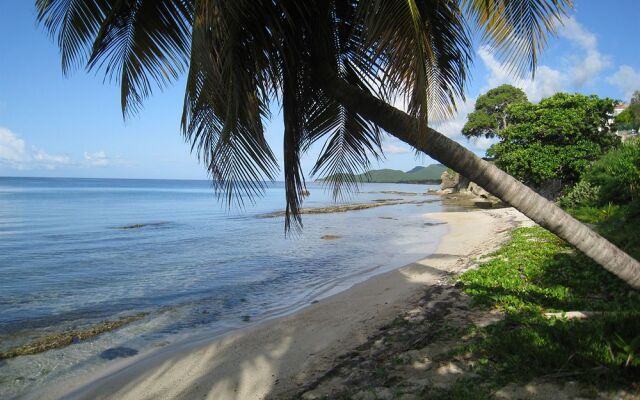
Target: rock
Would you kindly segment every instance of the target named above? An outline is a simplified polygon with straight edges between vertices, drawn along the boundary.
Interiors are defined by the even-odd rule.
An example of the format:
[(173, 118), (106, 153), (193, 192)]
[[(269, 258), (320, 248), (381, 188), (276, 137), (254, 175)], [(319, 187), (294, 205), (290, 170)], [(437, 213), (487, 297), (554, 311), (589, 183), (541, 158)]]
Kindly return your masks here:
[(483, 199), (489, 199), (496, 202), (499, 200), (484, 189), (475, 183), (457, 173), (446, 171), (441, 176), (441, 194), (464, 193), (470, 194)]
[(394, 397), (392, 392), (389, 388), (383, 387), (379, 387), (361, 391), (357, 393), (353, 396), (353, 400), (392, 400)]
[(446, 170), (441, 175), (441, 190), (451, 189), (455, 189), (457, 186), (459, 182), (459, 174)]
[(376, 400), (375, 396), (371, 390), (364, 390), (355, 394), (352, 398), (354, 400)]
[(113, 360), (117, 358), (124, 358), (133, 356), (138, 354), (138, 350), (126, 347), (114, 347), (104, 351), (100, 354), (100, 358), (108, 360)]
[[(514, 383), (510, 383), (496, 392), (494, 398), (504, 400), (545, 399), (549, 398), (562, 399), (566, 399), (566, 396), (561, 392), (559, 386), (548, 384), (541, 385), (537, 384), (528, 384), (524, 386), (521, 386)], [(546, 397), (550, 395), (552, 397)]]
[(469, 182), (468, 186), (467, 186), (466, 190), (477, 196), (481, 197), (486, 198), (492, 197), (491, 194), (481, 187), (480, 186), (473, 182)]
[(489, 209), (493, 208), (494, 203), (490, 201), (475, 201), (474, 203), (477, 208), (484, 209)]
[(378, 388), (374, 389), (374, 394), (376, 397), (376, 399), (383, 400), (390, 400), (394, 397), (392, 392), (391, 389), (384, 387), (380, 388)]
[(342, 236), (336, 235), (327, 234), (327, 235), (320, 236), (322, 240), (336, 240), (342, 238)]
[(468, 378), (475, 376), (474, 374), (467, 372), (456, 362), (448, 362), (434, 370), (430, 370), (431, 374), (430, 375), (431, 381), (433, 386), (439, 388), (449, 388), (454, 382), (463, 377)]

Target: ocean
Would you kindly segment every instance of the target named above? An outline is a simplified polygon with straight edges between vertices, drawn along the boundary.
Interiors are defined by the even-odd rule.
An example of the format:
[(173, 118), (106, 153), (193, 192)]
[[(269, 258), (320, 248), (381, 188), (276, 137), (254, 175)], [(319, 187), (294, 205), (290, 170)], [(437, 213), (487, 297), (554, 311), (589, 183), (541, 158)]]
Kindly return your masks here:
[[(105, 366), (118, 358), (202, 336), (215, 336), (297, 310), (314, 301), (346, 289), (367, 278), (417, 260), (433, 252), (447, 228), (429, 221), (423, 214), (449, 210), (437, 196), (425, 195), (428, 185), (366, 184), (347, 202), (368, 203), (387, 198), (413, 202), (340, 213), (303, 214), (304, 229), (298, 234), (284, 236), (284, 218), (264, 216), (284, 209), (283, 183), (270, 184), (264, 196), (240, 209), (228, 209), (218, 202), (208, 181), (38, 178), (0, 178), (0, 352), (47, 336), (70, 330), (83, 330), (105, 321), (144, 313), (144, 317), (117, 330), (84, 340), (74, 340), (70, 346), (32, 355), (0, 360), (0, 398), (18, 397), (44, 385)], [(303, 207), (326, 207), (334, 204), (328, 190), (312, 182)]]

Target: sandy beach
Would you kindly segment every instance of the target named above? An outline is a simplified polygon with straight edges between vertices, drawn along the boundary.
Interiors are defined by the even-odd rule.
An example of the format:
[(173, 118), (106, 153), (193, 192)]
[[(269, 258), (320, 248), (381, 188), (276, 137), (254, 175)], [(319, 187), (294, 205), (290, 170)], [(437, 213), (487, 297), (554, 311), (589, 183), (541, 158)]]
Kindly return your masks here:
[(433, 255), (394, 271), (376, 276), (343, 292), (315, 303), (291, 315), (272, 320), (216, 339), (208, 339), (172, 346), (116, 363), (109, 369), (91, 377), (81, 377), (75, 382), (68, 382), (32, 394), (31, 398), (124, 399), (246, 399), (285, 398), (297, 392), (304, 383), (317, 377), (330, 368), (338, 357), (366, 341), (369, 336), (400, 313), (409, 309), (426, 287), (433, 285), (469, 267), (477, 257), (493, 250), (505, 240), (511, 228), (528, 223), (528, 219), (511, 207), (497, 210), (483, 210), (468, 212), (431, 213), (428, 217), (448, 224), (449, 230)]

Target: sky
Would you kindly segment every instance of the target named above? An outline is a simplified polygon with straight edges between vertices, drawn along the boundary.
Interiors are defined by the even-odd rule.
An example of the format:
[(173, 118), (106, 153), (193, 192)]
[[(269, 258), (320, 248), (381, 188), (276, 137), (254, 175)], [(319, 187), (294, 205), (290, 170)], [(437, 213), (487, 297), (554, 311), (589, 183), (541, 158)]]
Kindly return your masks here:
[[(53, 41), (35, 22), (35, 0), (0, 0), (0, 176), (85, 177), (180, 179), (207, 179), (207, 173), (180, 134), (180, 118), (184, 89), (184, 78), (162, 92), (156, 91), (139, 114), (124, 121), (120, 107), (119, 89), (115, 83), (105, 82), (101, 73), (78, 71), (66, 77), (62, 74), (58, 49)], [(475, 142), (463, 138), (460, 132), (478, 95), (500, 84), (509, 83), (521, 87), (532, 101), (536, 102), (559, 91), (577, 92), (627, 100), (635, 89), (640, 89), (640, 52), (637, 47), (638, 16), (640, 12), (640, 0), (575, 0), (575, 9), (564, 19), (556, 37), (551, 37), (540, 60), (534, 80), (510, 77), (488, 47), (478, 42), (464, 100), (458, 103), (458, 114), (433, 126), (481, 156), (491, 142), (483, 139)], [(415, 166), (433, 163), (428, 157), (419, 157), (403, 143), (387, 136), (383, 146), (386, 157), (371, 167), (408, 170)], [(274, 116), (267, 124), (267, 139), (282, 164), (282, 120), (275, 105)], [(320, 149), (317, 145), (302, 159), (303, 169), (309, 172)]]

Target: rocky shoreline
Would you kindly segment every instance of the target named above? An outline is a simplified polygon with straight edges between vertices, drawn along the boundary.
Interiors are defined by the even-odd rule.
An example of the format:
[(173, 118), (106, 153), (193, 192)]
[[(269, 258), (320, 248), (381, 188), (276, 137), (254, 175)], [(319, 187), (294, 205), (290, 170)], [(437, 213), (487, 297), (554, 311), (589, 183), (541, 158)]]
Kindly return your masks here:
[(0, 353), (0, 360), (10, 359), (15, 357), (40, 353), (53, 349), (65, 347), (99, 335), (108, 332), (116, 330), (129, 324), (142, 319), (149, 314), (145, 312), (143, 312), (113, 320), (103, 321), (90, 326), (86, 328), (70, 329), (62, 332), (50, 334), (44, 336), (33, 340), (26, 344), (20, 346), (14, 347)]
[[(412, 204), (416, 205), (432, 203), (440, 201), (440, 199), (418, 200), (388, 199), (378, 199), (368, 203), (344, 204), (326, 207), (308, 208), (304, 208), (300, 210), (300, 214), (321, 214), (347, 212), (361, 210), (378, 207), (387, 206), (408, 204)], [(271, 213), (263, 214), (258, 217), (262, 218), (272, 218), (286, 216), (285, 211), (277, 211)]]

